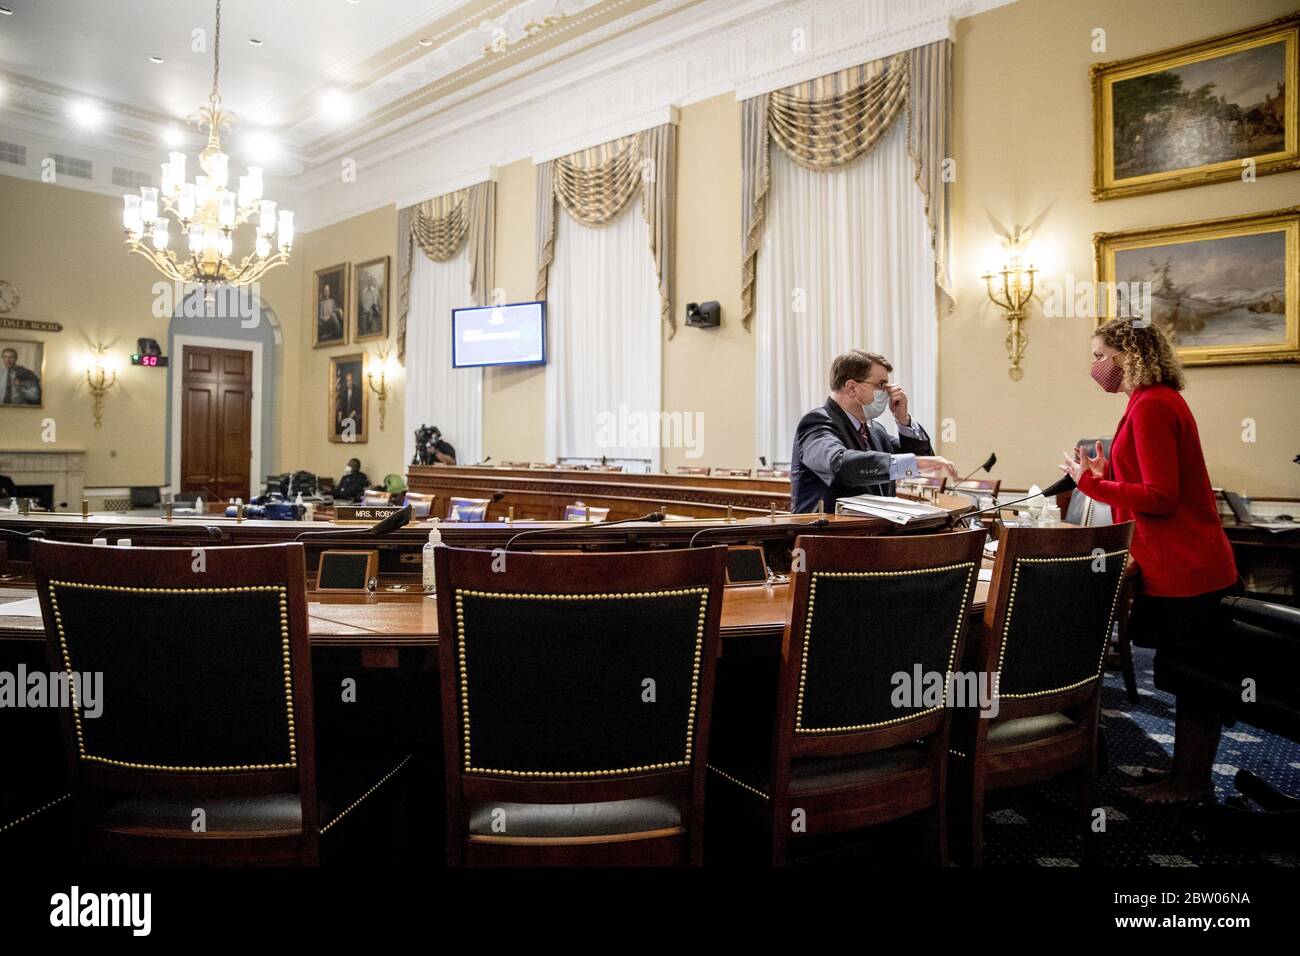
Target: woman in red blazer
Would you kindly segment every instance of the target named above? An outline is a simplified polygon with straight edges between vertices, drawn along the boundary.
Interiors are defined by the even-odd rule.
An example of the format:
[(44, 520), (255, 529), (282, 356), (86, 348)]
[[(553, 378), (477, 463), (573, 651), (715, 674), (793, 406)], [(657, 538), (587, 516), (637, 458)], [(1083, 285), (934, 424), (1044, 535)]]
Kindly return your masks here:
[[(1098, 328), (1092, 340), (1092, 377), (1106, 392), (1124, 391), (1130, 398), (1114, 434), (1108, 462), (1098, 441), (1093, 458), (1077, 448), (1062, 467), (1088, 496), (1111, 506), (1115, 522), (1135, 521), (1130, 557), (1140, 568), (1140, 581), (1129, 628), (1143, 646), (1155, 646), (1155, 685), (1169, 691), (1162, 664), (1179, 659), (1212, 657), (1214, 645), (1225, 633), (1220, 599), (1234, 592), (1238, 576), (1233, 553), (1222, 526), (1203, 455), (1196, 423), (1180, 392), (1186, 384), (1181, 364), (1169, 339), (1153, 325), (1136, 324), (1132, 319), (1115, 319)], [(1173, 771), (1128, 792), (1148, 803), (1193, 802), (1213, 797), (1212, 768), (1220, 737), (1221, 715), (1217, 707), (1181, 694), (1177, 699)]]

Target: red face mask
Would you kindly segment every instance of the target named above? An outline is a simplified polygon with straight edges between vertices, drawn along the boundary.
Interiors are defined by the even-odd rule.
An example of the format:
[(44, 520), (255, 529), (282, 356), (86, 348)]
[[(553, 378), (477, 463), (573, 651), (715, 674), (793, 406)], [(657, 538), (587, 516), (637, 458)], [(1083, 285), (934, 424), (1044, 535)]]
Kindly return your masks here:
[(1118, 364), (1114, 361), (1112, 356), (1107, 356), (1093, 363), (1090, 368), (1090, 376), (1108, 393), (1114, 393), (1120, 390), (1123, 380), (1123, 371)]

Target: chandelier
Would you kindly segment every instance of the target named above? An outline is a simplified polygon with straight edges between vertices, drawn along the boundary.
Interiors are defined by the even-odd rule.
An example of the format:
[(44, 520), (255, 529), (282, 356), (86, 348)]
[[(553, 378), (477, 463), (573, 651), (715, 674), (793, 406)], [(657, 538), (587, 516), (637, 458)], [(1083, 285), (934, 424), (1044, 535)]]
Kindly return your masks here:
[[(144, 256), (168, 279), (188, 284), (240, 286), (255, 282), (273, 267), (287, 263), (294, 240), (293, 211), (276, 210), (276, 202), (263, 198), (263, 169), (249, 165), (246, 175), (239, 177), (237, 193), (229, 190), (229, 156), (221, 150), (220, 133), (231, 129), (235, 116), (223, 109), (218, 91), (221, 1), (217, 0), (212, 91), (207, 103), (189, 118), (189, 123), (208, 129), (208, 141), (197, 162), (202, 172), (191, 184), (186, 178), (186, 153), (169, 152), (169, 161), (161, 165), (160, 187), (141, 187), (139, 195), (125, 194), (123, 221), (128, 251)], [(256, 220), (254, 249), (237, 262), (233, 256), (235, 230)], [(187, 252), (179, 255), (169, 247), (170, 233), (168, 214), (175, 219)], [(277, 251), (272, 255), (272, 235), (277, 239)]]

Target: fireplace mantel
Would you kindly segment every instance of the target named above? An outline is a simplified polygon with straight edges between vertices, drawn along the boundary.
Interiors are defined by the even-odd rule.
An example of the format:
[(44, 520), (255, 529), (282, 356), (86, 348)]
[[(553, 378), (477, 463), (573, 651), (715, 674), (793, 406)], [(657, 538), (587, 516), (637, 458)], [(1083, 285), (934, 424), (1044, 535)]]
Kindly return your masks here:
[(81, 450), (46, 449), (20, 450), (6, 450), (0, 447), (0, 473), (12, 478), (15, 483), (21, 485), (50, 484), (54, 489), (53, 499), (55, 510), (79, 511), (84, 489), (85, 452)]

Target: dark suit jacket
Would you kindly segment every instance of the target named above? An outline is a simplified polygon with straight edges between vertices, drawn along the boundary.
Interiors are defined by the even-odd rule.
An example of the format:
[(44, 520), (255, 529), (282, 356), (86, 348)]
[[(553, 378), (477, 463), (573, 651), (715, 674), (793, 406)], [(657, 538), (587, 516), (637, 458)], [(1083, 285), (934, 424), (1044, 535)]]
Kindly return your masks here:
[[(796, 513), (815, 512), (818, 500), (824, 503), (826, 513), (833, 513), (835, 503), (839, 498), (862, 494), (894, 496), (897, 487), (889, 477), (892, 456), (897, 454), (934, 455), (928, 435), (914, 418), (910, 426), (916, 437), (901, 435), (896, 440), (876, 421), (868, 421), (868, 441), (864, 443), (850, 418), (832, 398), (824, 406), (813, 410), (803, 417), (797, 426), (791, 461), (791, 510)], [(827, 482), (819, 472), (831, 476)]]

